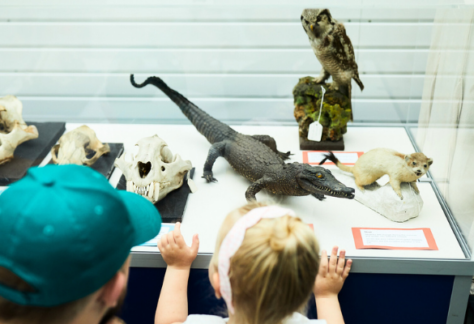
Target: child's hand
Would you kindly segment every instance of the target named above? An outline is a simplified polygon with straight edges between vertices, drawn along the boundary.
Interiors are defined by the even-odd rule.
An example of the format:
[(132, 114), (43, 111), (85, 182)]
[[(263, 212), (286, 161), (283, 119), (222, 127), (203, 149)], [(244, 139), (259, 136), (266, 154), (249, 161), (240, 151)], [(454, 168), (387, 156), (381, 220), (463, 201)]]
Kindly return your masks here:
[(106, 324), (125, 324), (125, 322), (121, 319), (117, 317), (113, 317), (113, 318), (109, 320)]
[(333, 247), (329, 262), (328, 261), (327, 252), (323, 250), (318, 274), (315, 281), (314, 293), (316, 298), (337, 296), (343, 285), (346, 278), (348, 277), (352, 262), (353, 261), (349, 259), (345, 265), (345, 251), (341, 249), (339, 260), (337, 260), (337, 255), (338, 247)]
[(175, 226), (174, 230), (167, 234), (162, 236), (161, 240), (159, 240), (157, 246), (163, 257), (163, 258), (169, 267), (184, 268), (189, 268), (196, 257), (198, 252), (199, 244), (198, 234), (193, 235), (193, 240), (191, 248), (187, 246), (182, 235), (180, 231), (180, 223), (178, 222)]

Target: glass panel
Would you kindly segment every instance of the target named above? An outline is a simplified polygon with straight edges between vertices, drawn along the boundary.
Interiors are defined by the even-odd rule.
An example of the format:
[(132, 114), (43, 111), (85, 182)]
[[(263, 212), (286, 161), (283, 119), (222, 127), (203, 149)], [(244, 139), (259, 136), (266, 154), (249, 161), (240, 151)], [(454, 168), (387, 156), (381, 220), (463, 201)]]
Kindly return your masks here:
[[(233, 124), (295, 125), (292, 89), (301, 77), (319, 75), (320, 65), (312, 51), (300, 22), (301, 9), (315, 6), (315, 1), (256, 1), (252, 0), (194, 1), (119, 0), (112, 4), (107, 0), (3, 0), (0, 5), (0, 96), (11, 94), (18, 96), (24, 107), (24, 116), (27, 121), (64, 121), (78, 123), (178, 124), (189, 122), (170, 100), (154, 87), (136, 89), (130, 85), (129, 74), (134, 73), (138, 83), (151, 75), (160, 76), (169, 84), (217, 119)], [(352, 95), (354, 122), (359, 126), (373, 123), (409, 126), (420, 149), (435, 161), (430, 171), (441, 193), (446, 200), (472, 248), (474, 243), (474, 166), (473, 104), (474, 100), (474, 4), (472, 0), (458, 1), (407, 0), (391, 1), (339, 1), (318, 1), (317, 6), (330, 8), (333, 17), (344, 24), (354, 48), (360, 76), (365, 88), (362, 92), (353, 81)]]
[(445, 7), (437, 9), (433, 27), (431, 43), (428, 56), (418, 130), (416, 132), (416, 140), (421, 150), (435, 160), (431, 169), (431, 173), (440, 191), (450, 207), (472, 250), (474, 239), (473, 222), (474, 216), (474, 190), (472, 186), (474, 182), (474, 171), (471, 165), (473, 161), (474, 147), (474, 133), (473, 129), (474, 119), (473, 111), (474, 89), (474, 27), (473, 23), (474, 11), (473, 7)]

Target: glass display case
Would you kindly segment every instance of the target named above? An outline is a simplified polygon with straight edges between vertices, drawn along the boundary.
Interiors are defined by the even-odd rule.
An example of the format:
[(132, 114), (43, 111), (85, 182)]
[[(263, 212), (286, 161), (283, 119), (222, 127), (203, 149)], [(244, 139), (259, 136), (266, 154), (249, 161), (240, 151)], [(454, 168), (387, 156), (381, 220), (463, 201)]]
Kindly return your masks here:
[[(298, 126), (295, 120), (293, 89), (300, 78), (320, 75), (321, 65), (309, 44), (299, 16), (304, 8), (329, 8), (333, 18), (343, 23), (353, 46), (363, 91), (352, 82), (352, 103), (353, 121), (349, 123), (344, 138), (346, 152), (365, 152), (382, 146), (406, 154), (421, 152), (434, 160), (429, 172), (417, 182), (424, 205), (418, 217), (402, 223), (393, 222), (356, 201), (329, 197), (323, 202), (311, 196), (299, 197), (274, 196), (262, 191), (256, 195), (258, 200), (271, 200), (292, 208), (308, 223), (312, 224), (323, 249), (341, 246), (354, 261), (352, 281), (340, 301), (348, 323), (383, 323), (399, 322), (462, 323), (474, 269), (472, 253), (474, 239), (474, 97), (474, 2), (470, 1), (310, 1), (236, 1), (186, 0), (172, 1), (130, 0), (110, 1), (3, 0), (0, 4), (0, 95), (16, 95), (23, 104), (23, 116), (27, 123), (66, 122), (66, 132), (86, 123), (102, 142), (121, 143), (128, 154), (139, 139), (156, 134), (165, 140), (173, 152), (192, 162), (197, 191), (188, 196), (184, 211), (182, 229), (187, 241), (197, 232), (202, 242), (193, 269), (206, 269), (213, 252), (217, 230), (226, 213), (246, 202), (244, 194), (250, 183), (236, 172), (224, 159), (218, 159), (213, 170), (218, 183), (207, 183), (201, 177), (210, 145), (168, 97), (153, 86), (137, 89), (130, 84), (130, 73), (138, 83), (153, 75), (161, 77), (169, 86), (182, 94), (211, 116), (248, 135), (269, 135), (275, 138), (280, 151), (293, 153), (289, 162), (308, 162), (298, 143)], [(436, 250), (357, 249), (352, 228), (430, 229), (437, 246)], [(155, 246), (140, 246), (133, 249), (132, 267), (162, 269), (166, 266)], [(376, 304), (379, 297), (387, 301), (369, 316), (358, 311), (368, 303)], [(410, 317), (396, 316), (387, 308), (409, 309)], [(111, 184), (116, 186), (122, 174), (117, 168), (109, 175)], [(343, 304), (357, 294), (362, 296), (351, 306)], [(52, 160), (49, 155), (37, 163), (44, 165)]]

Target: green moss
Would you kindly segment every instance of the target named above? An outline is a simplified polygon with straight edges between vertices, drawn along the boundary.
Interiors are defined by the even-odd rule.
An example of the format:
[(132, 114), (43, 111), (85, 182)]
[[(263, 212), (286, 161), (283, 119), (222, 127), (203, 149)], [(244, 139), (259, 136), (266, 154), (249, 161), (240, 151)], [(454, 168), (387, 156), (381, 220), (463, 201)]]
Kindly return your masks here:
[(329, 90), (328, 85), (320, 85), (313, 82), (313, 77), (308, 76), (300, 79), (298, 83), (293, 90), (295, 109), (294, 114), (299, 126), (300, 136), (307, 139), (308, 128), (310, 124), (318, 119), (320, 113), (321, 99), (322, 94), (321, 87), (324, 87), (326, 91), (324, 98), (323, 107), (319, 121), (323, 128), (323, 136), (322, 140), (337, 141), (341, 139), (343, 134), (347, 133), (347, 124), (351, 117), (351, 111), (349, 99), (347, 96), (338, 91)]

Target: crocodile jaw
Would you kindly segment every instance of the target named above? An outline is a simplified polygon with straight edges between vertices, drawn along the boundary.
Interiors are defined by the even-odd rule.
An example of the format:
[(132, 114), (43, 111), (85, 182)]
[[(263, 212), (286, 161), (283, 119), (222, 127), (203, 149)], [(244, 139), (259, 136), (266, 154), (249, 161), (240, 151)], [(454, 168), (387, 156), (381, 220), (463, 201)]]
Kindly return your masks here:
[(306, 179), (302, 179), (298, 182), (302, 188), (310, 193), (317, 193), (325, 195), (334, 197), (352, 199), (355, 197), (353, 188), (345, 187), (342, 183), (342, 190), (338, 190), (324, 185), (321, 183), (315, 183)]

